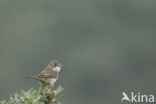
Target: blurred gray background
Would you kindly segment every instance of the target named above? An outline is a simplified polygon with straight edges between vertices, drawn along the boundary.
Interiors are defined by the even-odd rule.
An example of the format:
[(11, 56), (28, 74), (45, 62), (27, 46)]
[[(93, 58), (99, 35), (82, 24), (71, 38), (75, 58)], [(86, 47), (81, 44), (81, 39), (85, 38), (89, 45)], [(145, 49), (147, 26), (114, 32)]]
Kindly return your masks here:
[(26, 90), (31, 87), (38, 88), (38, 82), (34, 80), (26, 80), (24, 77), (38, 74), (52, 59), (58, 59), (64, 66), (60, 74), (60, 77), (55, 86), (62, 85), (65, 89), (63, 93), (66, 95), (63, 104), (121, 104), (122, 90), (129, 94), (131, 91), (140, 92), (144, 94), (156, 94), (156, 83), (155, 81), (156, 77), (155, 72), (156, 74), (156, 1), (146, 0), (102, 0), (24, 0), (1, 0), (0, 3), (0, 99), (8, 99), (11, 93), (18, 92), (22, 89)]

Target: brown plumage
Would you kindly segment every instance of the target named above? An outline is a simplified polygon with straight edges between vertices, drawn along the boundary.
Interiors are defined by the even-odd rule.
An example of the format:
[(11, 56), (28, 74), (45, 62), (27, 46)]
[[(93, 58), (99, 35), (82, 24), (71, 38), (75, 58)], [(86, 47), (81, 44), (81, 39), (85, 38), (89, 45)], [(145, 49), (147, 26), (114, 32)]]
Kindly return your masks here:
[(53, 71), (52, 69), (47, 67), (48, 68), (46, 68), (37, 76), (40, 78), (56, 78), (57, 76), (57, 72)]
[(62, 66), (58, 61), (54, 60), (50, 62), (46, 68), (44, 68), (43, 72), (42, 70), (40, 74), (36, 76), (28, 77), (26, 78), (31, 78), (41, 81), (42, 83), (49, 84), (52, 86), (53, 86), (56, 81), (58, 77), (58, 74)]

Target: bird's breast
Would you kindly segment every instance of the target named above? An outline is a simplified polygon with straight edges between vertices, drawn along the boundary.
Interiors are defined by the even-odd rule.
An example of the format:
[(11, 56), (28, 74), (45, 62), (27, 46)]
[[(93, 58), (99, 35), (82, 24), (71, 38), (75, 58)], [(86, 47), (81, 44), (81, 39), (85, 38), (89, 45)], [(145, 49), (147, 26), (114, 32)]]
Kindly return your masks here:
[(58, 78), (52, 78), (48, 79), (49, 81), (48, 82), (53, 86), (57, 79)]

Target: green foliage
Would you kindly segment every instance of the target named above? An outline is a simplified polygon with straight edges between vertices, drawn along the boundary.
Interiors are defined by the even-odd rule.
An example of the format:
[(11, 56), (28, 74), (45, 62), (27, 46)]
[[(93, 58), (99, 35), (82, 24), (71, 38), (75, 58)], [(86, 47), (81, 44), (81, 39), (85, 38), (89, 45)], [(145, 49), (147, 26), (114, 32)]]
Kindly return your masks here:
[(64, 97), (64, 95), (62, 95), (58, 94), (62, 91), (63, 91), (64, 88), (61, 86), (60, 86), (55, 90), (50, 90), (52, 89), (48, 86), (44, 86), (43, 84), (41, 84), (39, 89), (36, 90), (32, 88), (27, 91), (21, 90), (21, 92), (20, 93), (16, 93), (10, 97), (9, 101), (4, 101), (6, 100), (0, 101), (0, 104), (61, 104), (61, 102), (57, 101), (60, 99)]

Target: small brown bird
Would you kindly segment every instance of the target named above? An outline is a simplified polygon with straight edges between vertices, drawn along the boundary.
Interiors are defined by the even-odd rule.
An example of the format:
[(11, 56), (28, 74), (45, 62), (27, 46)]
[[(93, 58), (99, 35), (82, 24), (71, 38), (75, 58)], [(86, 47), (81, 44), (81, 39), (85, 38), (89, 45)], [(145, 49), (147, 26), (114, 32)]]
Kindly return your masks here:
[(43, 69), (43, 72), (42, 70), (40, 74), (36, 76), (28, 77), (26, 78), (31, 78), (36, 79), (40, 81), (45, 84), (50, 84), (53, 89), (54, 84), (58, 78), (58, 74), (60, 71), (62, 67), (61, 63), (60, 62), (56, 60), (52, 60), (47, 66), (47, 67)]

